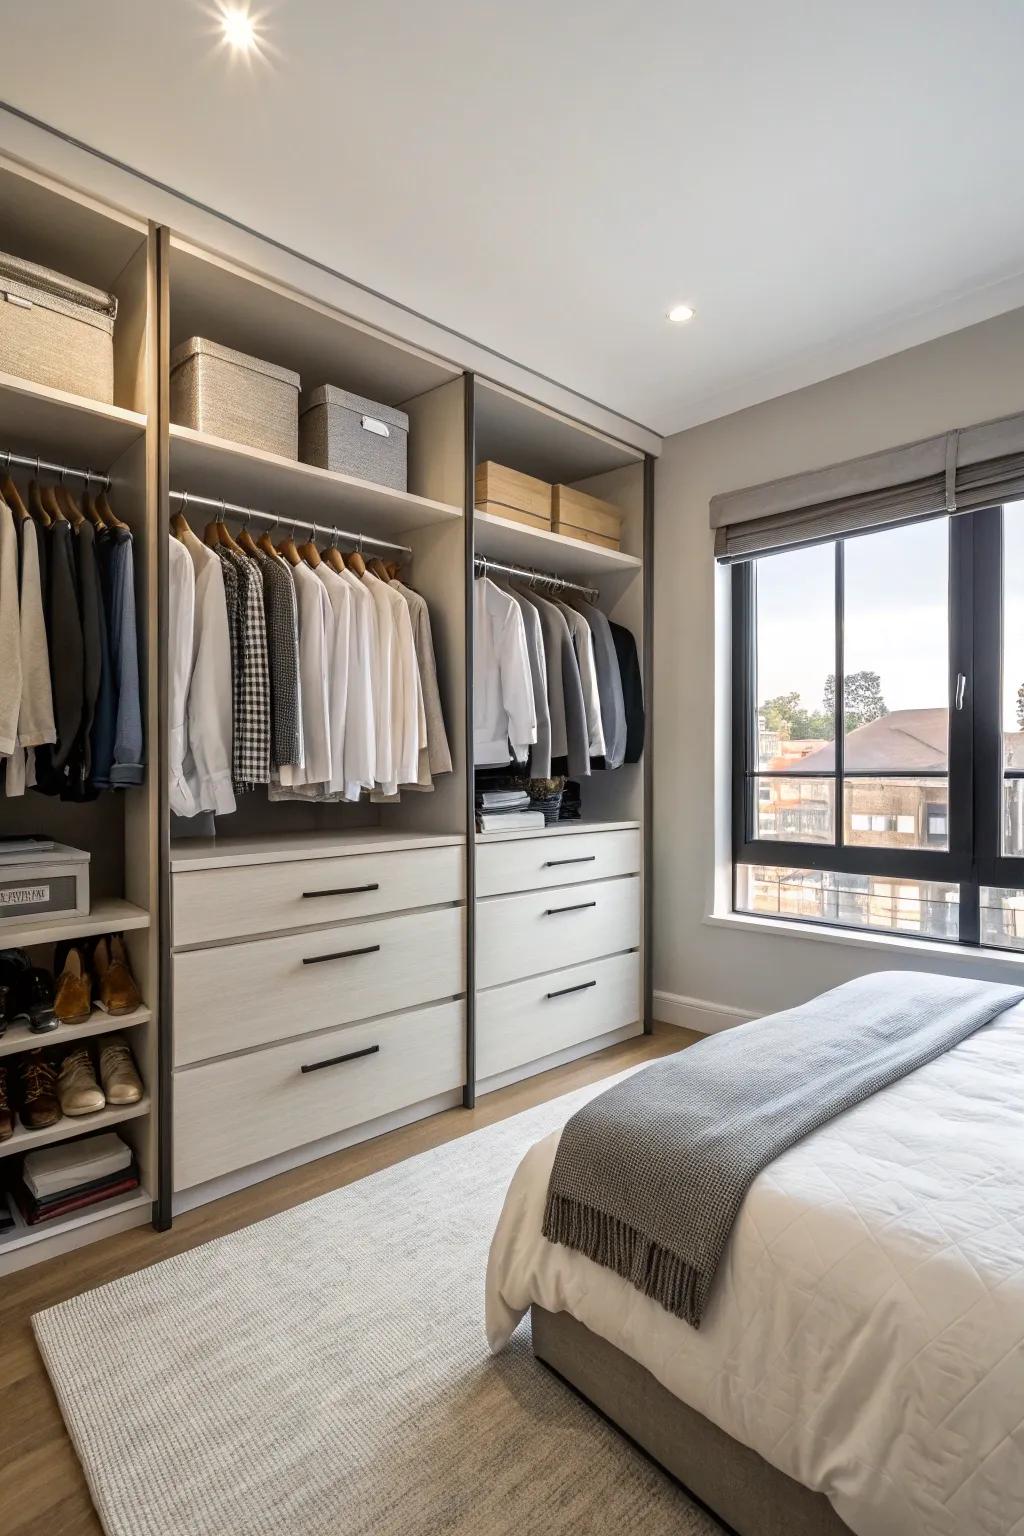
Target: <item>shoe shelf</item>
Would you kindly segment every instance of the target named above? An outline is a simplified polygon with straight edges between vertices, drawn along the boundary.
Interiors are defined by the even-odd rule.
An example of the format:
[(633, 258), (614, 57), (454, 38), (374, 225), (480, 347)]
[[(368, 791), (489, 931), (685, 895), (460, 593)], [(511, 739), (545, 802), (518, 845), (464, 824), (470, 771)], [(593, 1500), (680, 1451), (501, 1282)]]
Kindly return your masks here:
[(98, 1131), (103, 1131), (123, 1122), (149, 1114), (151, 1106), (148, 1094), (144, 1094), (142, 1099), (135, 1104), (105, 1109), (94, 1114), (72, 1117), (66, 1116), (48, 1128), (36, 1130), (25, 1129), (18, 1116), (14, 1134), (0, 1145), (0, 1158), (30, 1151), (36, 1148)]
[(11, 1207), (15, 1225), (0, 1234), (0, 1261), (16, 1250), (103, 1220), (151, 1205), (153, 1196), (145, 1189), (141, 1187), (124, 1195), (82, 1209), (69, 1215), (34, 1225), (27, 1224), (13, 1201)]
[(63, 1024), (47, 1032), (35, 1033), (25, 1024), (11, 1025), (0, 1039), (0, 1058), (39, 1048), (48, 1049), (54, 1046), (70, 1045), (81, 1039), (121, 1031), (151, 1021), (152, 1011), (147, 1007), (141, 1007), (123, 1016), (115, 1016), (95, 1008), (87, 1021), (77, 1024)]
[(149, 927), (150, 917), (146, 910), (122, 898), (101, 898), (93, 902), (91, 911), (87, 916), (69, 915), (28, 917), (22, 922), (14, 922), (0, 926), (0, 948), (20, 948)]

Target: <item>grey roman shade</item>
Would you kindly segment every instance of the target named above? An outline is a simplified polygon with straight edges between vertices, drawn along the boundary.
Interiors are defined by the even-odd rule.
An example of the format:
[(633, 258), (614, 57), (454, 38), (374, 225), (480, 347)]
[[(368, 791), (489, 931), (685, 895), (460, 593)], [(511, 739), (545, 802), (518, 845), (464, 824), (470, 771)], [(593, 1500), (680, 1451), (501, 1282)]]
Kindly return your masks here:
[(832, 466), (712, 497), (709, 522), (716, 531), (716, 557), (729, 562), (846, 534), (947, 513), (962, 512), (1024, 496), (1024, 414), (949, 432)]

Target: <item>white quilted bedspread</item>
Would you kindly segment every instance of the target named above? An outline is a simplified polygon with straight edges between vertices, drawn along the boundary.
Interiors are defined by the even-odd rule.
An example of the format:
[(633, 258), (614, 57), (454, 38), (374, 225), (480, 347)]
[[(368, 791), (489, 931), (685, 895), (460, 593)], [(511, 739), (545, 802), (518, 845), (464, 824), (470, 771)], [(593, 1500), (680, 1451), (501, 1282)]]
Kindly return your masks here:
[(753, 1184), (735, 1226), (712, 1304), (699, 1332), (676, 1319), (609, 1271), (541, 1237), (542, 1211), (558, 1134), (533, 1146), (513, 1178), (493, 1241), (487, 1275), (487, 1326), (491, 1348), (500, 1349), (534, 1300), (551, 1311), (564, 1310), (648, 1368), (663, 1385), (787, 1474), (828, 1496), (840, 1517), (860, 1536), (1024, 1536), (1024, 1008), (1021, 1003), (939, 1059), (845, 1113), (777, 1159)]

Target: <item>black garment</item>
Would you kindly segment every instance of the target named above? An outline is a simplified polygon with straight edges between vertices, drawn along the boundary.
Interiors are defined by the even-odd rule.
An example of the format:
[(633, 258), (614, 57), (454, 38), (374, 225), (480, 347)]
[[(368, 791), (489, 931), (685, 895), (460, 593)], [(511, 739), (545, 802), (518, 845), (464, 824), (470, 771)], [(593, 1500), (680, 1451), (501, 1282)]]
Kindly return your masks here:
[(612, 621), (610, 626), (621, 676), (623, 699), (626, 714), (627, 736), (624, 762), (637, 763), (642, 756), (645, 734), (645, 719), (642, 676), (637, 653), (636, 642), (631, 632)]
[(96, 530), (95, 549), (101, 599), (99, 607), (100, 635), (100, 676), (90, 738), (90, 781), (95, 790), (108, 789), (111, 784), (111, 768), (114, 756), (117, 709), (117, 696), (110, 649), (107, 616), (111, 611), (111, 564), (115, 538), (109, 529)]
[(39, 542), (41, 555), (45, 550), (45, 589), (44, 612), (50, 660), (56, 743), (35, 748), (36, 786), (43, 793), (58, 794), (67, 783), (68, 761), (79, 737), (83, 715), (84, 685), (84, 657), (83, 636), (72, 541), (74, 536), (68, 522), (55, 519)]
[[(78, 584), (83, 651), (82, 713), (79, 732), (68, 762), (68, 781), (61, 797), (74, 800), (93, 799), (97, 793), (90, 785), (92, 759), (92, 732), (102, 680), (105, 630), (98, 564), (96, 554), (96, 530), (92, 523), (84, 520), (74, 534), (73, 547)], [(107, 661), (107, 680), (109, 688), (109, 655)]]

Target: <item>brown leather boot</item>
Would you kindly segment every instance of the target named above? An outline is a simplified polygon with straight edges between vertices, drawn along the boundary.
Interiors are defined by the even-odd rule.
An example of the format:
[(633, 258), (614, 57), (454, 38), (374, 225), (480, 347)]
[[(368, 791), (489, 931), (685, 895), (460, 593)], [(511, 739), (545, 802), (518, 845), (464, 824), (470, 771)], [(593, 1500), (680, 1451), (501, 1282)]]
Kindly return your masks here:
[(0, 1142), (6, 1141), (14, 1134), (14, 1117), (10, 1099), (9, 1072), (6, 1064), (0, 1062)]
[(60, 1024), (75, 1024), (87, 1021), (90, 1016), (92, 1007), (92, 988), (91, 977), (86, 967), (81, 949), (72, 945), (65, 958), (63, 970), (57, 979), (53, 1010)]
[(62, 1118), (61, 1107), (56, 1093), (57, 1073), (55, 1065), (48, 1054), (37, 1049), (17, 1058), (19, 1113), (22, 1124), (29, 1130), (49, 1128)]
[(131, 1012), (141, 1006), (141, 995), (131, 971), (122, 936), (118, 934), (100, 938), (96, 945), (93, 958), (98, 984), (98, 1006), (113, 1016), (120, 1016)]

